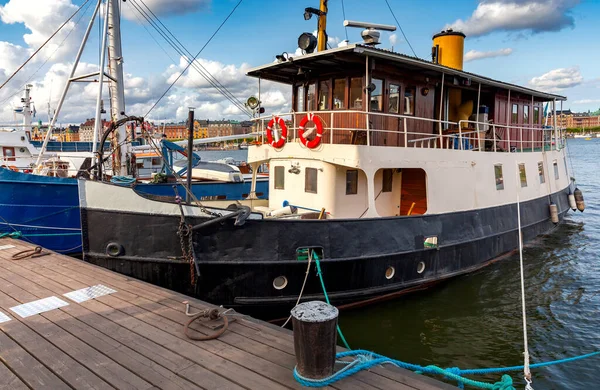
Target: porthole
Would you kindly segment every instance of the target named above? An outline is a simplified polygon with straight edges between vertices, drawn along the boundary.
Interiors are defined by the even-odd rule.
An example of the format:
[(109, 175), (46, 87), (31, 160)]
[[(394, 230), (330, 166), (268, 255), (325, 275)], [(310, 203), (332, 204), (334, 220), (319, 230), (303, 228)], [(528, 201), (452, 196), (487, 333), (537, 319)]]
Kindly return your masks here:
[(119, 256), (123, 254), (123, 248), (120, 244), (113, 242), (111, 242), (107, 245), (106, 250), (106, 254), (110, 256), (111, 257), (115, 257)]
[(393, 266), (389, 266), (386, 270), (385, 272), (385, 276), (388, 280), (393, 278), (395, 274), (395, 268)]
[(273, 287), (278, 290), (281, 290), (287, 286), (288, 282), (287, 278), (284, 276), (279, 276), (275, 278), (273, 282)]
[(424, 272), (425, 268), (426, 267), (424, 262), (419, 262), (417, 268), (417, 272), (420, 274)]

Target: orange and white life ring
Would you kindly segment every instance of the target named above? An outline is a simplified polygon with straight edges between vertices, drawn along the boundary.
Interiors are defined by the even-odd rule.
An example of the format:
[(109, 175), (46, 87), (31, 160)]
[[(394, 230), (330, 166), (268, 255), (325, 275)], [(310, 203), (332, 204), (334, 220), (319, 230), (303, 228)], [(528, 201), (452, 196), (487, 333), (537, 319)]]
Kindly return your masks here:
[[(320, 145), (323, 132), (323, 125), (320, 118), (312, 113), (309, 113), (303, 117), (299, 125), (299, 137), (303, 145), (310, 149), (313, 149)], [(314, 122), (317, 132), (315, 136), (312, 140), (308, 140), (305, 135), (305, 127), (308, 122)]]
[[(279, 117), (274, 116), (268, 124), (266, 131), (268, 144), (275, 148), (279, 148), (283, 147), (286, 141), (287, 135), (287, 128), (283, 119)], [(275, 131), (274, 127), (276, 123), (281, 129), (281, 135), (277, 141), (274, 138)]]

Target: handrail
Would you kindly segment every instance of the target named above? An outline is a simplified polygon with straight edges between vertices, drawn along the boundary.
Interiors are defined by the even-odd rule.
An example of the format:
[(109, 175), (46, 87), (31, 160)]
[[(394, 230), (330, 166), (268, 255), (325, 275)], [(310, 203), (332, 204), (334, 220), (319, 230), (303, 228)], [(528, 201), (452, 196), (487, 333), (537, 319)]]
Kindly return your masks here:
[[(555, 128), (549, 126), (512, 124), (499, 124), (466, 120), (456, 122), (398, 114), (352, 110), (310, 111), (321, 118), (325, 130), (330, 132), (323, 142), (333, 144), (347, 144), (351, 141), (344, 134), (355, 132), (361, 132), (365, 134), (366, 139), (362, 138), (367, 146), (410, 147), (439, 148), (448, 149), (505, 152), (518, 151), (523, 152), (536, 150), (536, 145), (546, 151), (548, 146), (559, 148), (564, 145), (564, 134), (560, 128), (560, 137), (555, 136)], [(276, 116), (285, 119), (289, 119), (288, 138), (297, 139), (297, 118), (309, 112), (301, 112), (287, 112), (261, 116), (252, 119), (259, 124), (259, 129), (264, 139), (266, 122)], [(409, 121), (418, 121), (422, 123), (440, 124), (439, 134), (434, 133), (409, 131)], [(398, 119), (397, 130), (392, 130), (373, 128), (374, 124), (372, 119), (380, 117)], [(349, 115), (361, 115), (361, 121), (367, 121), (360, 127), (342, 127), (355, 120), (348, 121), (348, 116), (341, 118), (337, 115)], [(374, 134), (391, 134), (400, 136), (391, 141), (396, 145), (389, 145), (381, 141), (389, 138), (376, 138)], [(462, 131), (464, 126), (474, 124), (477, 130)], [(442, 130), (442, 125), (449, 128), (457, 133), (448, 133)], [(500, 138), (496, 137), (500, 129), (505, 130)], [(336, 126), (336, 120), (343, 120), (342, 125)], [(490, 140), (490, 130), (493, 135)], [(336, 143), (335, 137), (340, 137)], [(382, 123), (377, 121), (375, 126)], [(488, 145), (491, 140), (492, 146)]]

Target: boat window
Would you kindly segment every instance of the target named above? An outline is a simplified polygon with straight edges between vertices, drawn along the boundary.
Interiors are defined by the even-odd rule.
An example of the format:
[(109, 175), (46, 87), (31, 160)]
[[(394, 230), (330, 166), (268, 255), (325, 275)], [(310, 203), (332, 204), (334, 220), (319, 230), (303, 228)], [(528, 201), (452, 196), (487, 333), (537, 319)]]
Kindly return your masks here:
[(162, 165), (162, 161), (160, 157), (153, 157), (151, 161), (153, 166)]
[(518, 121), (518, 105), (513, 103), (512, 108), (511, 123), (517, 123)]
[(356, 170), (347, 170), (346, 173), (346, 195), (352, 195), (357, 194), (358, 186), (358, 171)]
[(525, 124), (529, 124), (529, 107), (528, 105), (524, 105), (523, 108), (523, 123)]
[(13, 147), (3, 147), (3, 154), (6, 161), (16, 161), (15, 156), (15, 148)]
[(381, 192), (392, 192), (393, 178), (393, 169), (385, 169), (384, 168), (382, 178), (383, 176), (382, 188)]
[(277, 166), (275, 167), (274, 184), (274, 188), (277, 189), (284, 189), (285, 177), (285, 168), (282, 166)]
[(520, 163), (519, 165), (518, 163), (520, 181), (521, 187), (527, 187), (527, 182), (525, 165), (524, 163)]
[(346, 109), (346, 78), (343, 79), (335, 79), (334, 82), (333, 93), (333, 97), (334, 109)]
[(296, 92), (296, 110), (297, 112), (301, 112), (305, 111), (304, 98), (304, 86), (301, 85), (297, 87)]
[(497, 163), (494, 167), (496, 185), (496, 189), (499, 190), (503, 190), (504, 188), (502, 165)]
[(415, 113), (415, 94), (416, 88), (414, 87), (407, 87), (405, 88), (404, 99), (404, 114), (407, 115), (414, 115)]
[(316, 110), (315, 89), (316, 86), (315, 83), (310, 83), (312, 84), (309, 84), (307, 89), (306, 110), (308, 111), (312, 111)]
[(558, 165), (556, 160), (554, 160), (553, 165), (554, 169), (555, 179), (558, 180), (559, 178), (559, 172)]
[(540, 183), (541, 184), (545, 183), (545, 176), (543, 162), (538, 162), (538, 171)]
[(400, 95), (400, 86), (396, 84), (390, 84), (389, 87), (388, 110), (389, 113), (393, 113), (397, 114), (399, 113)]
[(360, 77), (350, 78), (350, 99), (351, 109), (363, 109), (362, 100), (362, 78)]
[(371, 93), (370, 102), (370, 111), (377, 112), (381, 112), (383, 109), (383, 80), (379, 79), (371, 79), (372, 83), (375, 87)]
[(318, 172), (316, 168), (306, 168), (305, 173), (305, 192), (310, 193), (317, 193), (317, 174)]
[(323, 80), (319, 82), (319, 86), (318, 97), (319, 95), (318, 104), (318, 110), (330, 110), (330, 103), (329, 96), (331, 88), (331, 80)]
[(533, 122), (534, 124), (538, 124), (539, 122), (539, 117), (540, 119), (539, 112), (540, 112), (539, 107), (534, 107), (533, 110)]

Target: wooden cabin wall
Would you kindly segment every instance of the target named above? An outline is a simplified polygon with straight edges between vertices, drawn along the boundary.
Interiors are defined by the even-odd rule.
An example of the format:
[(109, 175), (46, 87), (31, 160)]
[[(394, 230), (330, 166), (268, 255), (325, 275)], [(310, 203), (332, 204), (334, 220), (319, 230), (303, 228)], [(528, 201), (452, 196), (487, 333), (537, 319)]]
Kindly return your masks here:
[[(509, 103), (507, 93), (503, 92), (497, 92), (495, 96), (495, 105), (493, 123), (501, 125), (511, 125), (508, 129), (502, 128), (496, 128), (496, 133), (500, 135), (504, 140), (498, 144), (505, 150), (508, 150), (510, 141), (510, 146), (521, 149), (521, 139), (523, 142), (523, 149), (538, 148), (542, 146), (543, 140), (543, 136), (541, 131), (536, 131), (532, 133), (531, 128), (541, 129), (543, 122), (543, 102), (533, 100), (533, 106), (531, 97), (523, 94), (511, 94)], [(514, 103), (518, 106), (516, 123), (511, 122)], [(524, 106), (529, 106), (529, 117), (526, 123), (524, 119)], [(539, 113), (538, 120), (534, 123), (534, 107), (538, 107)], [(521, 126), (523, 129), (521, 133)]]

